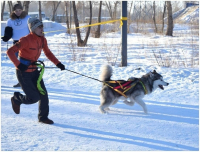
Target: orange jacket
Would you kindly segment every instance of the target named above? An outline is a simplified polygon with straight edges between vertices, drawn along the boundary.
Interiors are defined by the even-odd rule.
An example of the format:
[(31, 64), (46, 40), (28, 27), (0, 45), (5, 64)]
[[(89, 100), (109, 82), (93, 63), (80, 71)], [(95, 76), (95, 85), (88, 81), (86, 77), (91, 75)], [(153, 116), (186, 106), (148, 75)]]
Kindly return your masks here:
[[(20, 63), (20, 62), (15, 55), (15, 53), (19, 51), (19, 57), (21, 57), (23, 58), (31, 61), (31, 63), (37, 61), (39, 57), (43, 48), (44, 53), (50, 61), (51, 61), (56, 65), (60, 62), (53, 54), (50, 50), (47, 45), (47, 41), (45, 37), (44, 36), (40, 37), (33, 33), (31, 33), (26, 36), (21, 38), (18, 42), (7, 50), (7, 54), (10, 59), (14, 64), (17, 67)], [(27, 72), (31, 72), (35, 70), (36, 69), (29, 69), (25, 71)], [(37, 67), (34, 65), (30, 65), (29, 68), (33, 67)]]

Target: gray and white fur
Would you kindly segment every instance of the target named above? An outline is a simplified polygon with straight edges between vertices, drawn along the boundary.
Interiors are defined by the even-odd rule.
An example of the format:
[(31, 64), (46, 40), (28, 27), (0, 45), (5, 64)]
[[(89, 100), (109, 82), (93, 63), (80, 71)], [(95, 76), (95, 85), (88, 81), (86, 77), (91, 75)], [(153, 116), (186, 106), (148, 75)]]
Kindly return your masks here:
[[(128, 97), (129, 101), (123, 96), (118, 93), (111, 88), (104, 84), (103, 84), (100, 95), (100, 104), (99, 108), (101, 112), (102, 113), (106, 113), (110, 106), (116, 104), (119, 99), (124, 100), (123, 102), (127, 105), (132, 106), (133, 106), (135, 102), (139, 104), (143, 109), (145, 113), (147, 113), (147, 109), (146, 105), (143, 100), (142, 100), (145, 95), (145, 91), (141, 83), (138, 83), (124, 94)], [(156, 90), (158, 88), (164, 90), (164, 87), (162, 86), (167, 86), (170, 84), (164, 81), (163, 82), (163, 77), (154, 70), (153, 72), (150, 72), (142, 76), (140, 79), (143, 83), (145, 86), (148, 93), (149, 94)], [(104, 65), (101, 70), (102, 70), (102, 72), (100, 76), (100, 80), (103, 81), (110, 81), (111, 79), (112, 73), (113, 71), (111, 66), (109, 65)], [(128, 79), (135, 79), (132, 77)]]

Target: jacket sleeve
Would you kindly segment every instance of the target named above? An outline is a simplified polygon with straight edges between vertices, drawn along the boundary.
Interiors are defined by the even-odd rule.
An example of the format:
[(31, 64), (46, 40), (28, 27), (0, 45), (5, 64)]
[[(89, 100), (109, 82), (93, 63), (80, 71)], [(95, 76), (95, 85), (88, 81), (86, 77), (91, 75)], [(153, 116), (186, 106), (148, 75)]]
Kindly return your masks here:
[(44, 45), (43, 49), (44, 53), (50, 61), (51, 61), (56, 65), (61, 62), (54, 56), (54, 55), (50, 50), (48, 47), (46, 38), (44, 38)]
[(28, 45), (28, 40), (27, 42), (26, 38), (22, 38), (19, 40), (20, 41), (16, 43), (11, 47), (7, 50), (7, 54), (10, 59), (16, 67), (20, 64), (20, 62), (17, 58), (15, 54), (17, 52), (22, 49), (27, 47)]

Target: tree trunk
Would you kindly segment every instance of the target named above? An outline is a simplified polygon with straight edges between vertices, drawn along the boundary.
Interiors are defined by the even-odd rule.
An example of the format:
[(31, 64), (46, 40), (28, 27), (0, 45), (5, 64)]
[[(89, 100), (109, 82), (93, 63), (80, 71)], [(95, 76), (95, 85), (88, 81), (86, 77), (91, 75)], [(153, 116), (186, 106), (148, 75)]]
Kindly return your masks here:
[[(109, 1), (105, 3), (107, 4), (106, 5), (108, 9), (109, 13), (110, 16), (112, 20), (115, 19), (116, 19), (117, 9), (117, 7), (119, 3), (119, 1), (114, 1), (112, 5)], [(114, 6), (113, 10), (112, 11), (112, 6)]]
[[(52, 21), (55, 21), (55, 17), (56, 13), (58, 7), (61, 2), (62, 1), (56, 2), (58, 1), (53, 1), (53, 10)], [(57, 3), (57, 4), (56, 5), (56, 3)]]
[(72, 1), (73, 8), (74, 14), (74, 21), (76, 28), (77, 39), (78, 43), (77, 41), (78, 44), (77, 45), (79, 46), (83, 43), (83, 39), (82, 41), (81, 36), (79, 28), (76, 27), (79, 27), (79, 21), (78, 20), (76, 6), (75, 1)]
[(71, 29), (72, 21), (72, 1), (70, 1), (70, 27)]
[(67, 33), (70, 34), (70, 29), (68, 15), (68, 8), (67, 10), (68, 4), (70, 2), (66, 1), (65, 2), (65, 9), (66, 21), (67, 29)]
[(118, 2), (115, 2), (114, 6), (113, 17), (114, 21), (117, 17), (117, 8)]
[[(92, 27), (88, 27), (88, 28), (85, 39), (84, 40), (84, 46), (88, 45), (87, 44), (87, 43), (89, 36), (91, 28)], [(90, 5), (90, 20), (89, 25), (91, 25), (92, 19), (92, 3), (93, 2), (89, 1)]]
[(53, 2), (53, 12), (52, 17), (52, 21), (55, 21), (55, 2)]
[(155, 8), (155, 0), (153, 3), (153, 20), (155, 29), (155, 33), (157, 33), (157, 29), (155, 15), (156, 17), (155, 13), (156, 15)]
[(13, 11), (13, 8), (12, 1), (8, 1), (9, 9), (11, 15)]
[[(87, 42), (90, 32), (91, 27), (88, 27), (88, 32), (87, 30), (86, 36), (83, 42), (82, 38), (81, 40), (81, 36), (79, 28), (76, 27), (78, 27), (79, 27), (79, 22), (78, 20), (76, 6), (75, 1), (72, 1), (73, 8), (74, 14), (74, 21), (76, 28), (77, 39), (77, 45), (80, 46), (86, 46)], [(90, 0), (90, 18), (89, 25), (91, 24), (92, 18), (92, 4)]]
[(127, 29), (128, 34), (130, 32), (129, 28), (130, 30), (131, 18), (131, 12), (133, 4), (133, 2), (132, 0), (131, 5), (128, 16), (127, 25), (128, 23), (127, 28)]
[(173, 24), (172, 11), (171, 1), (167, 1), (166, 3), (167, 3), (168, 19), (167, 30), (166, 35), (171, 36), (173, 36)]
[(3, 3), (1, 13), (1, 21), (3, 21), (3, 17), (5, 5), (5, 1), (3, 1)]
[(108, 9), (110, 17), (112, 18), (110, 19), (113, 19), (113, 15), (111, 6), (110, 2), (106, 2), (106, 5)]
[[(98, 20), (99, 24), (101, 21), (101, 11), (102, 5), (102, 1), (100, 1), (99, 9)], [(100, 38), (100, 29), (101, 25), (98, 25), (97, 31), (95, 33), (95, 38)]]
[(164, 18), (166, 10), (166, 2), (164, 2), (164, 7), (162, 19), (162, 34), (164, 30)]
[(24, 10), (28, 15), (30, 1), (24, 1), (25, 6)]
[(41, 8), (41, 1), (39, 1), (39, 19), (42, 21)]

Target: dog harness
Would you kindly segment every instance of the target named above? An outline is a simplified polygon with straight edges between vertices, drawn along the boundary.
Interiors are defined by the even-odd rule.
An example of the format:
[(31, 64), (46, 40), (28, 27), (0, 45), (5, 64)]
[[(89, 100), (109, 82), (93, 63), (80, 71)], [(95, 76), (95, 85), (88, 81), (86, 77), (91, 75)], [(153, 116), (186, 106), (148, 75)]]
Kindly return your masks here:
[(138, 83), (142, 83), (141, 84), (144, 90), (145, 94), (145, 95), (149, 93), (148, 92), (145, 86), (141, 80), (137, 78), (133, 79), (135, 80), (126, 80), (128, 81), (123, 80), (119, 80), (115, 81), (116, 80), (102, 82), (106, 85), (111, 88), (115, 91), (117, 92), (126, 98), (128, 97), (124, 94), (132, 88)]

